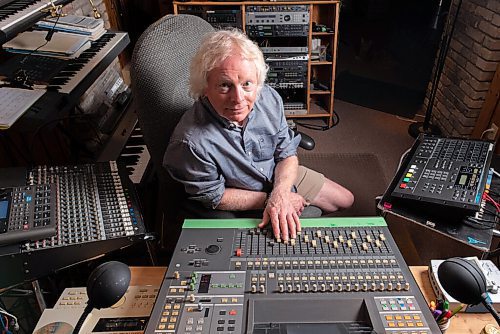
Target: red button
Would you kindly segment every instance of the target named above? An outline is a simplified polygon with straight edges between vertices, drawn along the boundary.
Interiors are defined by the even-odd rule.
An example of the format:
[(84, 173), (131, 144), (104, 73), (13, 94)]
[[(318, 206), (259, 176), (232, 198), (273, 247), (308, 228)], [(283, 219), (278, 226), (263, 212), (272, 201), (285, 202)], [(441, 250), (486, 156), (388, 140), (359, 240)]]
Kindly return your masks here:
[(230, 310), (229, 313), (229, 315), (237, 315), (237, 311), (235, 310)]
[(237, 257), (241, 257), (242, 253), (242, 252), (241, 248), (237, 248), (236, 251), (236, 255)]
[(400, 188), (404, 189), (405, 187), (406, 189), (407, 184), (406, 183), (402, 183), (401, 185), (400, 183)]

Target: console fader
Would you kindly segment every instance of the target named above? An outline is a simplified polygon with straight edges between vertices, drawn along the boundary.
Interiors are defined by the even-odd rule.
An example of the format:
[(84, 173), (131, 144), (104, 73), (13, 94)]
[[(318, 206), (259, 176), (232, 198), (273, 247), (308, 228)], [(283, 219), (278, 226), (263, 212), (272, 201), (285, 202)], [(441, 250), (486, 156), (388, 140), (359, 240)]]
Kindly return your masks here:
[(224, 220), (186, 220), (175, 252), (165, 277), (145, 333), (254, 333), (258, 334), (311, 333), (404, 333), (409, 334), (440, 333), (422, 295), (400, 253), (383, 219), (379, 217), (361, 217), (357, 218), (336, 218), (302, 219), (302, 234), (287, 244), (275, 242), (271, 230), (257, 229), (258, 220), (248, 219)]

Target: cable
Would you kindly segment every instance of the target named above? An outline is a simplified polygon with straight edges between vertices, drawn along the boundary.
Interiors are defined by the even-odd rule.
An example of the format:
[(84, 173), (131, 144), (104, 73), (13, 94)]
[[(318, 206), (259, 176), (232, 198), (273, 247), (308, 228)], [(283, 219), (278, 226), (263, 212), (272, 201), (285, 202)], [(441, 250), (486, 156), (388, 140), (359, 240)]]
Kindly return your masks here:
[(492, 168), (492, 170), (491, 168), (492, 172), (496, 175), (494, 176), (500, 177), (500, 172), (499, 174), (496, 170), (495, 172), (495, 169)]
[(483, 137), (486, 133), (491, 132), (495, 132), (496, 130), (489, 128), (490, 129), (485, 129), (487, 130), (483, 131), (480, 137), (480, 139), (483, 139)]
[(403, 153), (400, 158), (398, 166), (396, 170), (397, 171), (399, 170), (403, 162), (403, 160), (404, 160), (411, 149), (411, 147), (404, 152)]
[(463, 220), (463, 224), (475, 229), (480, 230), (487, 230), (495, 228), (493, 227), (495, 226), (486, 225), (478, 221), (474, 218), (470, 217), (468, 217)]
[(333, 109), (333, 115), (335, 115), (334, 120), (336, 119), (332, 125), (332, 126), (325, 125), (325, 126), (314, 124), (298, 122), (297, 120), (293, 121), (296, 122), (294, 123), (308, 129), (324, 131), (328, 130), (333, 127), (339, 124), (340, 120), (340, 118), (338, 114)]
[(5, 324), (2, 316), (0, 316), (0, 323), (3, 329), (6, 334), (11, 334), (13, 333), (8, 330), (8, 325), (6, 326)]

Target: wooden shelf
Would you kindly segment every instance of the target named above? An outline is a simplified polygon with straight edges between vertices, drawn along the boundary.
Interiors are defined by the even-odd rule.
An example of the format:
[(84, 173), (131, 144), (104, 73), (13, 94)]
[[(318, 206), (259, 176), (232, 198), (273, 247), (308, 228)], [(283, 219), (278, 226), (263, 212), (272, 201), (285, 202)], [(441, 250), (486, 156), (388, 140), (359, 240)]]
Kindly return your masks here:
[[(311, 82), (318, 82), (328, 87), (334, 87), (336, 59), (337, 54), (339, 13), (341, 0), (322, 0), (286, 1), (273, 2), (265, 1), (230, 1), (226, 2), (212, 1), (178, 1), (173, 2), (174, 14), (184, 13), (202, 16), (209, 22), (218, 21), (218, 16), (208, 17), (207, 11), (213, 12), (219, 8), (235, 10), (234, 23), (228, 24), (223, 17), (219, 24), (238, 26), (242, 30), (248, 32), (248, 27), (245, 20), (248, 14), (248, 6), (257, 6), (270, 7), (266, 14), (276, 13), (278, 10), (287, 11), (283, 6), (293, 6), (297, 8), (307, 6), (309, 17), (309, 25), (299, 33), (289, 35), (292, 30), (286, 35), (282, 29), (281, 35), (276, 36), (274, 30), (269, 27), (277, 23), (261, 24), (267, 27), (266, 34), (271, 32), (271, 36), (260, 36), (252, 33), (257, 43), (264, 41), (271, 47), (307, 47), (309, 60), (305, 62), (307, 69), (307, 76), (304, 81), (305, 87), (292, 92), (280, 91), (280, 94), (294, 97), (298, 103), (305, 103), (308, 107), (307, 114), (301, 115), (287, 115), (288, 119), (299, 118), (324, 118), (329, 127), (333, 125), (333, 90), (316, 90), (311, 87)], [(325, 51), (331, 61), (310, 60), (312, 54), (318, 55), (319, 50), (312, 51), (313, 38), (316, 46), (321, 46), (321, 52)], [(313, 22), (333, 30), (329, 32), (312, 32), (312, 26)], [(281, 23), (281, 28), (287, 28)], [(318, 103), (325, 107), (320, 107)]]
[(313, 90), (311, 89), (309, 93), (312, 95), (327, 95), (331, 94), (331, 91), (325, 90)]
[(330, 61), (310, 61), (311, 66), (316, 66), (327, 65), (331, 65), (334, 63)]
[(315, 36), (331, 36), (335, 34), (332, 32), (313, 32), (310, 34), (314, 37)]

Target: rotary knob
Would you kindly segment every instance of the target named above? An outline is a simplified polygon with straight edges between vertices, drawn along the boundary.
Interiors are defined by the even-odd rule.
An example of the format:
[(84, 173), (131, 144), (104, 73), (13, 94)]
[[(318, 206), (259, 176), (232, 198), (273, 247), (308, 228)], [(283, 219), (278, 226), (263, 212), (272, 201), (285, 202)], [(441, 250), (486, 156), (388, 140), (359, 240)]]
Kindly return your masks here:
[(206, 253), (211, 254), (215, 254), (219, 252), (220, 251), (220, 247), (217, 245), (214, 244), (210, 245), (205, 249)]

